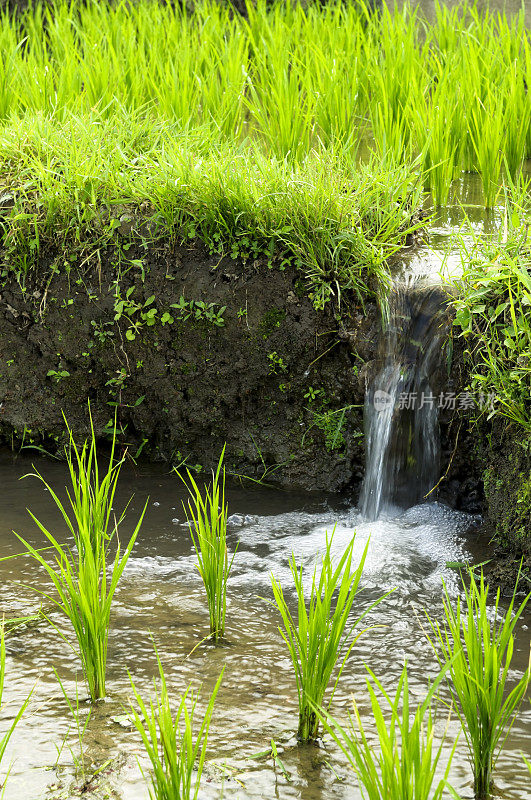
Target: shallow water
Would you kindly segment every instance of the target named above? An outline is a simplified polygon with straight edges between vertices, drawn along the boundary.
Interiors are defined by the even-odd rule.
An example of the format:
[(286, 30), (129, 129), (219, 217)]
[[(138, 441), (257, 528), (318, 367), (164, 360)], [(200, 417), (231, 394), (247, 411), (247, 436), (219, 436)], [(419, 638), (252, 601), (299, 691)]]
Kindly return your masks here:
[[(502, 12), (511, 17), (517, 15), (523, 7), (525, 14), (525, 21), (527, 26), (531, 26), (531, 4), (526, 0), (476, 0), (476, 4), (480, 12), (488, 9), (492, 12)], [(418, 5), (425, 16), (430, 22), (434, 22), (436, 18), (435, 10), (436, 6), (436, 0), (413, 0), (409, 5)], [(398, 6), (401, 7), (409, 0), (383, 0), (387, 5), (392, 8), (396, 1)], [(451, 8), (458, 6), (462, 3), (462, 0), (444, 0), (443, 4)]]
[[(83, 740), (88, 772), (113, 759), (93, 786), (94, 796), (141, 800), (149, 796), (135, 757), (142, 759), (137, 734), (111, 720), (122, 713), (129, 693), (127, 669), (144, 695), (148, 695), (156, 666), (150, 635), (154, 637), (175, 697), (190, 682), (209, 693), (224, 663), (226, 668), (211, 730), (207, 776), (201, 796), (235, 798), (300, 798), (306, 800), (329, 798), (356, 800), (362, 796), (339, 751), (327, 740), (319, 746), (298, 747), (293, 735), (296, 728), (296, 691), (288, 657), (277, 629), (278, 615), (269, 604), (271, 570), (287, 587), (289, 583), (288, 559), (292, 551), (311, 570), (324, 545), (326, 534), (336, 527), (333, 547), (338, 553), (357, 530), (356, 551), (359, 555), (370, 537), (363, 592), (357, 611), (381, 594), (394, 589), (371, 620), (384, 625), (363, 635), (349, 660), (331, 710), (343, 719), (353, 692), (367, 720), (367, 697), (364, 685), (366, 663), (391, 691), (407, 658), (415, 697), (422, 698), (428, 678), (436, 673), (436, 662), (421, 628), (422, 610), (441, 615), (441, 578), (456, 592), (456, 575), (445, 563), (484, 556), (485, 544), (478, 536), (474, 518), (437, 504), (423, 505), (370, 524), (361, 520), (357, 510), (345, 499), (234, 487), (229, 492), (230, 513), (238, 515), (229, 535), (232, 547), (240, 543), (229, 588), (227, 644), (223, 647), (199, 644), (209, 631), (202, 587), (194, 566), (188, 530), (182, 523), (180, 481), (157, 467), (124, 469), (118, 508), (133, 491), (136, 495), (128, 515), (130, 525), (149, 494), (148, 514), (115, 602), (109, 646), (109, 700), (97, 708)], [(74, 697), (77, 660), (67, 646), (44, 624), (24, 629), (8, 642), (6, 699), (18, 702), (36, 685), (29, 709), (13, 737), (7, 758), (14, 760), (5, 795), (7, 800), (73, 797), (83, 779), (75, 778), (69, 746), (79, 755), (70, 717), (53, 672), (56, 668), (69, 695)], [(25, 511), (25, 506), (60, 533), (61, 529), (47, 493), (35, 479), (18, 480), (31, 467), (28, 458), (0, 455), (0, 557), (20, 551), (11, 528), (40, 545), (42, 539)], [(498, 765), (497, 784), (503, 796), (512, 800), (531, 800), (530, 782), (522, 765), (521, 752), (531, 754), (531, 707), (527, 701)], [(36, 596), (17, 584), (31, 582), (46, 590), (46, 582), (25, 558), (1, 562), (0, 607), (10, 614), (37, 608)], [(463, 798), (473, 797), (464, 740), (459, 741), (450, 779)], [(521, 671), (529, 655), (531, 615), (519, 625), (515, 669)], [(248, 760), (248, 756), (266, 749), (272, 737), (278, 744), (290, 781), (268, 759)], [(63, 464), (39, 461), (39, 467), (56, 487), (64, 486), (66, 475)], [(448, 753), (459, 726), (451, 719), (444, 753)], [(441, 735), (447, 722), (442, 714), (437, 725)], [(80, 695), (85, 695), (79, 671)], [(56, 755), (66, 736), (66, 746)]]

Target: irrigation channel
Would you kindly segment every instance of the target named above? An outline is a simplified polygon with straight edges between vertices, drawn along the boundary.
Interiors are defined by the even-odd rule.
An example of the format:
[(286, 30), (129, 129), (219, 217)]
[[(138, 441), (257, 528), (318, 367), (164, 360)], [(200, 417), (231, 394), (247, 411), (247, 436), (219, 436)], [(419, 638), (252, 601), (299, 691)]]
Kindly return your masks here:
[[(318, 745), (298, 746), (296, 740), (297, 699), (292, 669), (277, 628), (279, 617), (266, 600), (271, 597), (270, 571), (289, 587), (288, 558), (293, 551), (311, 569), (335, 525), (334, 550), (339, 554), (355, 532), (358, 553), (371, 536), (362, 603), (395, 588), (370, 621), (381, 625), (362, 636), (349, 660), (334, 700), (334, 715), (344, 716), (354, 692), (363, 715), (369, 708), (364, 688), (365, 664), (393, 691), (406, 658), (414, 695), (421, 699), (437, 665), (421, 625), (423, 611), (441, 617), (441, 579), (456, 593), (459, 578), (448, 562), (482, 561), (486, 544), (478, 532), (478, 518), (421, 499), (434, 477), (437, 453), (435, 414), (389, 413), (389, 403), (378, 413), (373, 405), (375, 390), (385, 391), (395, 402), (398, 391), (431, 391), (430, 379), (438, 353), (438, 291), (430, 287), (451, 234), (460, 221), (459, 211), (441, 211), (431, 232), (431, 245), (418, 248), (403, 265), (391, 305), (390, 333), (383, 341), (382, 370), (375, 376), (368, 395), (367, 432), (372, 441), (361, 512), (349, 499), (230, 487), (230, 548), (240, 543), (229, 587), (227, 642), (217, 648), (201, 641), (208, 631), (208, 619), (181, 502), (185, 496), (177, 478), (157, 467), (125, 468), (116, 505), (121, 506), (134, 491), (131, 520), (149, 495), (149, 511), (117, 595), (109, 646), (109, 699), (95, 708), (83, 740), (85, 779), (72, 766), (80, 754), (73, 721), (51, 667), (57, 670), (70, 697), (75, 697), (77, 678), (81, 698), (85, 696), (81, 672), (68, 646), (43, 622), (27, 627), (8, 641), (6, 699), (15, 709), (34, 685), (31, 705), (12, 739), (6, 757), (13, 762), (5, 800), (79, 797), (76, 789), (97, 769), (104, 767), (82, 795), (140, 800), (148, 797), (137, 759), (147, 769), (137, 735), (124, 716), (129, 691), (127, 669), (147, 698), (157, 668), (150, 636), (154, 636), (172, 692), (177, 696), (191, 681), (209, 694), (224, 663), (226, 668), (211, 730), (206, 778), (201, 795), (207, 798), (361, 798), (344, 757), (329, 739)], [(36, 547), (43, 542), (28, 516), (26, 506), (54, 531), (62, 531), (45, 488), (33, 478), (19, 479), (31, 470), (31, 454), (0, 455), (0, 558), (20, 550), (12, 530), (22, 533)], [(525, 701), (495, 772), (497, 791), (508, 800), (531, 800), (531, 786), (520, 755), (531, 753), (531, 705)], [(38, 597), (23, 584), (49, 588), (27, 558), (1, 562), (0, 607), (9, 616), (39, 608)], [(452, 764), (450, 781), (463, 799), (474, 797), (463, 735)], [(519, 623), (514, 667), (520, 674), (528, 662), (530, 613)], [(66, 467), (56, 461), (39, 464), (53, 486), (66, 484)], [(248, 758), (267, 749), (272, 739), (276, 742), (285, 772), (269, 758)], [(406, 438), (417, 451), (416, 466), (408, 472), (400, 443)], [(456, 718), (449, 722), (444, 754), (448, 754), (459, 731)], [(497, 220), (478, 211), (477, 226), (486, 230)], [(81, 699), (81, 719), (88, 713), (88, 705)], [(447, 719), (439, 718), (438, 730), (442, 735)], [(432, 337), (433, 348), (418, 345)], [(0, 730), (10, 722), (4, 717)]]

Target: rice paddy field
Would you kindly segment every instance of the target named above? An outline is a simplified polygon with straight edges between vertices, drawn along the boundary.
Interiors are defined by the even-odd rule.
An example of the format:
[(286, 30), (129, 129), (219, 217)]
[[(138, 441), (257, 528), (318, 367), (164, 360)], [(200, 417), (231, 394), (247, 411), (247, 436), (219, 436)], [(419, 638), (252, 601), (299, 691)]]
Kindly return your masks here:
[[(360, 4), (317, 6), (250, 6), (246, 17), (234, 15), (222, 4), (200, 4), (192, 15), (165, 4), (143, 0), (132, 5), (103, 3), (36, 5), (33, 11), (13, 19), (4, 10), (0, 31), (1, 64), (0, 103), (2, 157), (17, 175), (31, 169), (40, 188), (55, 180), (66, 191), (84, 175), (85, 186), (76, 186), (78, 203), (93, 201), (110, 189), (97, 157), (102, 127), (111, 124), (122, 146), (115, 149), (112, 171), (166, 170), (180, 160), (197, 160), (214, 153), (221, 171), (258, 151), (280, 173), (287, 162), (296, 171), (319, 159), (332, 158), (335, 164), (349, 169), (370, 150), (376, 154), (379, 168), (404, 163), (412, 165), (437, 206), (458, 195), (464, 174), (479, 174), (486, 207), (494, 206), (502, 180), (516, 181), (526, 160), (531, 156), (530, 111), (527, 88), (531, 81), (531, 55), (524, 7), (516, 14), (482, 11), (474, 4), (435, 4), (430, 23), (416, 7), (372, 14)], [(95, 145), (88, 153), (85, 143), (92, 139)], [(51, 144), (60, 137), (60, 153)], [(172, 149), (184, 148), (180, 159)]]
[[(0, 612), (8, 621), (0, 659), (0, 797), (4, 800), (65, 800), (89, 796), (103, 800), (185, 800), (192, 798), (328, 800), (531, 800), (530, 613), (524, 597), (484, 600), (478, 572), (467, 573), (468, 563), (481, 564), (489, 546), (476, 514), (451, 509), (434, 499), (368, 521), (351, 497), (240, 486), (217, 475), (211, 489), (157, 467), (128, 462), (97, 474), (95, 450), (70, 451), (67, 464), (25, 453), (0, 452)], [(529, 218), (531, 206), (531, 11), (523, 3), (427, 2), (370, 9), (361, 2), (319, 4), (249, 3), (245, 15), (209, 0), (191, 9), (154, 0), (53, 2), (0, 11), (0, 182), (1, 280), (14, 280), (24, 293), (36, 273), (51, 277), (75, 262), (90, 263), (132, 230), (146, 248), (155, 241), (202, 242), (209, 252), (251, 263), (260, 256), (270, 269), (297, 268), (316, 311), (377, 300), (384, 317), (393, 280), (452, 282), (458, 332), (469, 344), (472, 386), (502, 397), (496, 418), (517, 427), (525, 444), (531, 431), (531, 366)], [(529, 477), (524, 475), (518, 503), (530, 510)], [(452, 630), (452, 610), (464, 608)]]

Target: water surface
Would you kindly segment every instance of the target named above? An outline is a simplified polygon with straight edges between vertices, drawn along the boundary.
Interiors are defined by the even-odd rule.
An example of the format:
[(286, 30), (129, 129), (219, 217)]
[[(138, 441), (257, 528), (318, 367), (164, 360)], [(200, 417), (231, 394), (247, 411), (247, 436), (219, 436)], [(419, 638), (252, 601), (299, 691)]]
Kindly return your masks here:
[[(114, 722), (112, 717), (122, 714), (129, 694), (127, 669), (144, 695), (148, 696), (156, 668), (151, 636), (155, 641), (165, 667), (171, 692), (176, 696), (191, 682), (209, 693), (224, 664), (226, 668), (211, 730), (207, 776), (201, 796), (235, 798), (360, 799), (360, 791), (342, 756), (327, 738), (318, 745), (299, 747), (294, 738), (297, 721), (297, 696), (289, 659), (278, 630), (279, 616), (267, 601), (271, 598), (269, 575), (271, 571), (289, 588), (288, 560), (292, 551), (311, 570), (324, 546), (327, 531), (335, 530), (333, 548), (338, 554), (357, 530), (356, 549), (358, 556), (370, 537), (363, 592), (356, 611), (381, 594), (394, 589), (371, 620), (384, 626), (364, 634), (349, 660), (331, 710), (343, 721), (353, 693), (367, 722), (366, 663), (392, 691), (407, 658), (414, 695), (422, 699), (429, 678), (436, 674), (437, 664), (423, 631), (423, 611), (440, 617), (442, 578), (453, 593), (457, 590), (456, 574), (446, 563), (484, 556), (486, 543), (478, 537), (476, 519), (433, 502), (368, 524), (347, 499), (234, 487), (229, 492), (230, 513), (238, 515), (229, 535), (231, 546), (240, 545), (229, 587), (227, 642), (222, 648), (200, 643), (209, 631), (203, 593), (181, 507), (182, 492), (178, 479), (157, 467), (125, 468), (117, 508), (134, 492), (135, 497), (127, 517), (131, 525), (149, 494), (149, 510), (114, 606), (109, 647), (109, 700), (97, 708), (83, 742), (88, 772), (112, 760), (91, 788), (94, 796), (144, 800), (149, 796), (136, 759), (146, 768), (137, 733)], [(24, 629), (8, 643), (6, 698), (17, 703), (35, 686), (30, 707), (15, 734), (6, 758), (14, 760), (5, 796), (7, 800), (75, 797), (82, 780), (74, 774), (69, 746), (79, 755), (71, 720), (52, 668), (56, 668), (69, 695), (74, 697), (76, 676), (82, 698), (84, 693), (78, 660), (50, 627), (42, 624)], [(51, 497), (35, 479), (18, 480), (31, 467), (27, 456), (0, 455), (0, 557), (20, 550), (12, 528), (39, 545), (43, 539), (27, 515), (26, 506), (62, 537), (65, 533), (51, 507)], [(531, 790), (520, 752), (531, 753), (531, 709), (527, 701), (498, 765), (497, 783), (503, 797), (513, 800), (531, 800)], [(0, 608), (11, 615), (38, 607), (36, 596), (19, 584), (31, 583), (47, 590), (45, 578), (25, 558), (0, 562)], [(464, 740), (460, 739), (450, 778), (463, 798), (473, 798)], [(530, 615), (518, 628), (515, 674), (528, 661)], [(289, 780), (268, 759), (252, 760), (247, 757), (266, 749), (271, 739), (278, 743)], [(65, 486), (66, 470), (60, 463), (40, 461), (38, 465), (55, 487)], [(449, 722), (445, 755), (459, 730), (455, 718)], [(437, 731), (442, 735), (447, 719), (441, 714)]]

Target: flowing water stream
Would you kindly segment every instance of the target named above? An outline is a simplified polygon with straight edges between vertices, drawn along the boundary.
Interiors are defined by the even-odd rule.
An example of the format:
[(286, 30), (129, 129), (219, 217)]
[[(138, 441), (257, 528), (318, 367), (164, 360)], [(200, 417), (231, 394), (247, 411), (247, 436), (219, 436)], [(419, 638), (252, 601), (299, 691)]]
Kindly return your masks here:
[[(135, 497), (127, 515), (132, 524), (149, 494), (149, 511), (117, 595), (109, 646), (109, 700), (96, 707), (83, 742), (87, 773), (106, 765), (82, 796), (128, 800), (147, 800), (148, 792), (137, 762), (147, 767), (137, 736), (123, 717), (129, 693), (127, 669), (144, 696), (148, 696), (157, 667), (150, 637), (154, 637), (173, 693), (178, 694), (191, 682), (209, 694), (223, 665), (227, 666), (212, 725), (203, 798), (253, 799), (360, 800), (361, 793), (340, 752), (327, 740), (304, 748), (296, 745), (297, 697), (290, 661), (277, 628), (280, 618), (270, 604), (270, 571), (289, 587), (288, 558), (293, 551), (310, 572), (324, 546), (326, 532), (335, 531), (333, 547), (339, 554), (356, 530), (356, 550), (360, 553), (370, 536), (369, 553), (358, 610), (383, 592), (393, 590), (371, 621), (380, 624), (361, 638), (348, 662), (332, 707), (334, 715), (344, 718), (353, 693), (367, 721), (368, 701), (364, 684), (367, 664), (393, 691), (404, 662), (408, 661), (413, 694), (421, 700), (430, 677), (437, 673), (437, 662), (424, 634), (423, 611), (440, 619), (442, 578), (452, 594), (458, 591), (457, 575), (447, 563), (484, 558), (486, 543), (478, 532), (478, 519), (435, 502), (421, 502), (437, 476), (437, 414), (396, 413), (396, 400), (404, 392), (433, 392), (432, 374), (440, 353), (441, 292), (411, 283), (399, 283), (391, 301), (390, 327), (383, 341), (382, 363), (368, 396), (369, 469), (360, 512), (350, 499), (235, 487), (230, 487), (230, 547), (240, 544), (229, 588), (226, 643), (218, 648), (201, 641), (208, 633), (208, 618), (187, 527), (183, 523), (182, 490), (178, 479), (158, 467), (126, 467), (116, 504), (120, 508), (134, 491)], [(6, 757), (13, 762), (4, 800), (55, 800), (77, 797), (84, 778), (74, 773), (72, 754), (80, 755), (73, 723), (52, 668), (58, 671), (70, 696), (75, 696), (75, 679), (81, 680), (78, 663), (70, 648), (45, 623), (27, 627), (8, 642), (6, 699), (11, 702), (0, 721), (0, 731), (9, 726), (9, 713), (35, 686), (31, 704), (13, 738)], [(13, 528), (38, 546), (43, 540), (24, 509), (28, 507), (60, 536), (67, 536), (42, 485), (31, 478), (19, 479), (32, 467), (29, 455), (0, 454), (0, 558), (20, 551)], [(531, 706), (527, 699), (498, 764), (496, 783), (500, 796), (512, 800), (531, 800), (531, 785), (520, 754), (531, 755)], [(44, 577), (24, 557), (0, 562), (0, 609), (11, 615), (38, 608), (39, 599), (25, 584), (50, 589)], [(463, 800), (474, 797), (465, 743), (461, 735), (449, 777)], [(524, 669), (529, 656), (531, 613), (518, 626), (513, 676)], [(440, 256), (421, 249), (412, 254), (406, 272), (437, 270)], [(59, 488), (66, 484), (66, 467), (56, 462), (39, 463), (50, 483)], [(268, 759), (248, 758), (267, 749), (274, 738), (288, 774), (284, 774)], [(448, 755), (460, 730), (455, 717), (449, 721), (443, 759)], [(448, 238), (453, 228), (445, 217), (431, 239)], [(373, 401), (377, 390), (392, 397), (377, 411)], [(448, 721), (441, 716), (436, 729), (442, 737)], [(87, 714), (88, 704), (81, 702), (81, 718)]]
[(439, 286), (423, 286), (420, 281), (409, 283), (401, 278), (392, 287), (389, 304), (389, 317), (382, 340), (382, 367), (368, 386), (364, 413), (366, 433), (366, 473), (360, 500), (361, 509), (366, 519), (375, 520), (383, 513), (398, 507), (408, 508), (423, 500), (435, 486), (439, 476), (438, 398), (434, 391), (434, 377), (437, 369), (441, 368), (448, 328), (447, 296)]

